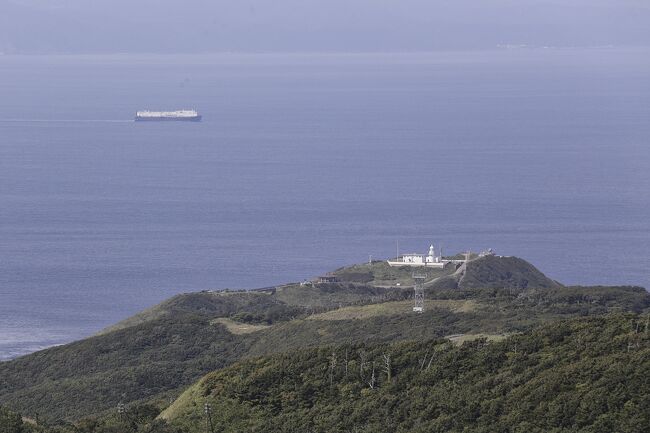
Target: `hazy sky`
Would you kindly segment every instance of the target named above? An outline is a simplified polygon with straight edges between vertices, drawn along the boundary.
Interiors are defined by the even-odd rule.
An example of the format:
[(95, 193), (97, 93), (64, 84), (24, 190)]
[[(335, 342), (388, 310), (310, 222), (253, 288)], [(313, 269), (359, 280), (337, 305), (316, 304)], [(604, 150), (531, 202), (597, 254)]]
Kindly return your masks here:
[(537, 46), (650, 45), (650, 0), (0, 0), (0, 52), (190, 52), (213, 51), (414, 51), (448, 49), (482, 49), (504, 44), (523, 44)]

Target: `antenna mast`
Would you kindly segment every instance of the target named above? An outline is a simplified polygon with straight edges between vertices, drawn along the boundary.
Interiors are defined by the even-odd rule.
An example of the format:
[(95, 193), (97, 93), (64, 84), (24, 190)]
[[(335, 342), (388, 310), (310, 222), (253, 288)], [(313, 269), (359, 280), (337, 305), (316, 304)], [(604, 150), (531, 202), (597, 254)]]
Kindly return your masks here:
[(422, 313), (424, 310), (424, 282), (427, 276), (419, 274), (413, 274), (412, 277), (415, 283), (414, 286), (414, 304), (413, 311), (415, 312)]

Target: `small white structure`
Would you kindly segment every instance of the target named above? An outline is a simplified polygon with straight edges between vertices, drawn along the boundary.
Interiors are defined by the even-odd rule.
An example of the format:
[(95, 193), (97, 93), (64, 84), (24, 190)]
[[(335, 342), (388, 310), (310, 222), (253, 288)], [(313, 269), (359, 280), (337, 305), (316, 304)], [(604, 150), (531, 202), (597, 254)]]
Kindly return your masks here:
[(393, 267), (402, 266), (444, 268), (448, 261), (442, 260), (442, 255), (435, 255), (435, 250), (433, 245), (430, 245), (428, 254), (420, 254), (416, 253), (399, 255), (395, 260), (388, 260), (388, 264)]

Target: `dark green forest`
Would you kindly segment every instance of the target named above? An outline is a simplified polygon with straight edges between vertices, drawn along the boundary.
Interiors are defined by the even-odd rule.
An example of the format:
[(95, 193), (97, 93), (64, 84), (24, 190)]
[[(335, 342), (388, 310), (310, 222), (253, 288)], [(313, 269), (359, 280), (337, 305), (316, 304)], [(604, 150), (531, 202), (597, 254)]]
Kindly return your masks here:
[(215, 432), (619, 432), (645, 432), (650, 424), (650, 317), (633, 314), (613, 314), (606, 316), (561, 320), (497, 342), (479, 339), (456, 345), (445, 339), (385, 344), (347, 344), (295, 351), (243, 361), (205, 376), (158, 417), (159, 407), (152, 405), (129, 405), (125, 410), (126, 416), (115, 413), (95, 419), (85, 419), (73, 426), (52, 428), (17, 423), (15, 417), (2, 412), (13, 427), (0, 432), (15, 433), (23, 431), (105, 433), (121, 431), (198, 433), (211, 430), (204, 409), (205, 402), (210, 405), (210, 421)]
[[(0, 429), (0, 433), (26, 431), (103, 433), (131, 431), (198, 432), (203, 398), (213, 399), (215, 426), (256, 431), (258, 421), (271, 431), (488, 431), (487, 424), (499, 425), (502, 431), (596, 431), (601, 422), (572, 420), (570, 424), (525, 426), (517, 417), (525, 408), (516, 405), (525, 395), (510, 399), (525, 386), (532, 390), (547, 373), (564, 371), (564, 379), (592, 368), (590, 362), (611, 364), (631, 374), (647, 373), (647, 364), (632, 362), (631, 358), (647, 349), (647, 315), (650, 310), (650, 294), (641, 287), (567, 287), (549, 279), (527, 262), (516, 258), (484, 257), (470, 262), (467, 267), (431, 272), (426, 283), (425, 313), (412, 313), (411, 269), (390, 268), (380, 262), (339, 269), (337, 283), (303, 285), (292, 284), (253, 291), (198, 292), (176, 296), (90, 338), (0, 363)], [(282, 383), (294, 381), (290, 389), (273, 382), (247, 382), (265, 371), (278, 369), (298, 376), (279, 376)], [(599, 371), (566, 391), (580, 397), (597, 391)], [(250, 394), (255, 386), (277, 395), (265, 398), (234, 399), (233, 388)], [(430, 377), (433, 371), (453, 371), (465, 363), (470, 370), (447, 381)], [(230, 389), (227, 400), (205, 384), (197, 395), (197, 381), (207, 374), (216, 388)], [(622, 352), (600, 345), (609, 334), (609, 342), (637, 339)], [(608, 402), (599, 409), (610, 420), (623, 415)], [(542, 400), (529, 401), (527, 416), (539, 409)], [(428, 368), (418, 370), (409, 362), (425, 359)], [(326, 388), (316, 377), (326, 364)], [(553, 330), (567, 334), (561, 339), (545, 338)], [(463, 411), (470, 406), (479, 412), (473, 419)], [(636, 407), (643, 407), (648, 401), (629, 398)], [(373, 285), (393, 279), (403, 285)], [(224, 379), (225, 375), (241, 378), (237, 384)], [(382, 367), (385, 355), (390, 357), (391, 368)], [(116, 408), (122, 403), (126, 409), (118, 418)], [(567, 413), (574, 413), (575, 406), (564, 406)], [(501, 391), (486, 394), (488, 386)], [(638, 384), (647, 394), (647, 382)], [(609, 378), (614, 390), (618, 379)], [(455, 403), (443, 399), (453, 394)], [(595, 344), (576, 345), (576, 340)], [(611, 330), (600, 335), (600, 328)]]

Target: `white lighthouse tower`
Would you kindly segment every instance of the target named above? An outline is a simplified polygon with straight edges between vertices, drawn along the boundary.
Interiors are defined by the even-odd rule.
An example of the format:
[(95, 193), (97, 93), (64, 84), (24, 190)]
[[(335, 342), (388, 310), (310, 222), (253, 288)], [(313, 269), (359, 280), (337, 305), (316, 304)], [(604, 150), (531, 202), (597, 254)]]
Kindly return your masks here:
[(435, 250), (433, 245), (430, 245), (429, 251), (427, 257), (426, 256), (426, 261), (427, 263), (431, 263), (435, 262), (436, 257), (435, 256)]
[(441, 262), (441, 257), (436, 256), (434, 246), (430, 245), (429, 251), (427, 256), (425, 260), (426, 264), (430, 264), (439, 263)]

